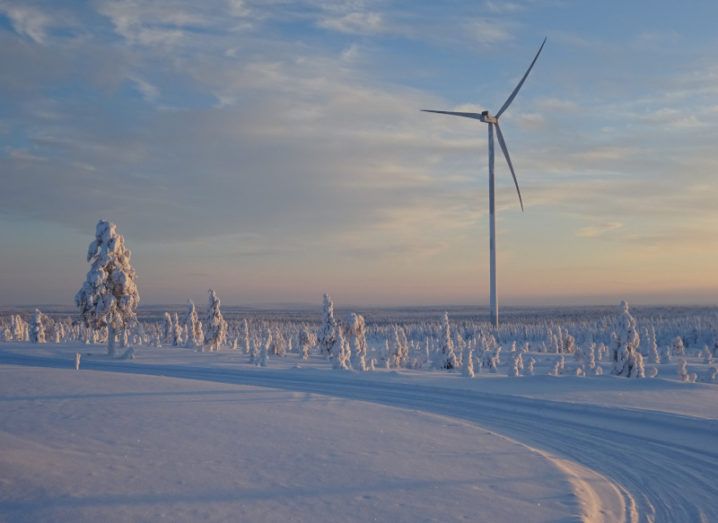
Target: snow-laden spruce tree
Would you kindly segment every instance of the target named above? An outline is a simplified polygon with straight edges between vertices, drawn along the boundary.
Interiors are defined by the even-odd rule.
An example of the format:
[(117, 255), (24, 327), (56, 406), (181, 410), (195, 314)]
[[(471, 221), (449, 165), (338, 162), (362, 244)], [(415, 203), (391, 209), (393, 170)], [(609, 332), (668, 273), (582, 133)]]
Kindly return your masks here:
[(713, 357), (712, 353), (707, 345), (706, 344), (700, 354), (704, 364), (711, 365), (712, 363)]
[(163, 342), (166, 344), (172, 344), (174, 329), (172, 316), (169, 312), (165, 312), (163, 318)]
[(106, 327), (108, 331), (107, 342), (108, 354), (115, 355), (115, 345), (118, 335), (136, 321), (136, 310), (140, 299), (135, 281), (136, 273), (130, 262), (131, 252), (125, 247), (124, 238), (117, 231), (116, 225), (106, 220), (100, 220), (96, 227), (96, 236), (94, 241), (90, 243), (86, 260), (91, 263), (91, 268), (82, 287), (75, 296), (75, 303), (79, 307), (85, 325), (95, 330)]
[(208, 309), (206, 319), (206, 327), (204, 343), (208, 346), (210, 351), (217, 351), (226, 340), (228, 326), (222, 315), (220, 308), (221, 302), (214, 290), (209, 289), (209, 294)]
[(245, 354), (249, 354), (251, 349), (250, 346), (250, 336), (248, 320), (245, 318), (242, 323), (242, 329), (240, 338), (241, 344), (242, 349)]
[(46, 343), (46, 335), (44, 323), (44, 316), (39, 309), (35, 309), (35, 310), (29, 332), (29, 338), (30, 342), (38, 344), (42, 344)]
[(519, 352), (512, 355), (512, 362), (511, 366), (509, 370), (509, 376), (513, 377), (517, 377), (521, 376), (524, 368), (524, 365), (522, 353)]
[(337, 323), (334, 314), (334, 305), (329, 295), (325, 293), (323, 297), (322, 322), (317, 333), (317, 343), (320, 352), (324, 357), (329, 357), (337, 337)]
[(351, 351), (351, 358), (350, 360), (352, 368), (364, 371), (368, 370), (366, 359), (367, 352), (366, 329), (365, 321), (363, 316), (352, 312), (347, 319), (347, 336), (349, 339), (349, 344)]
[(196, 349), (202, 346), (204, 339), (204, 335), (201, 321), (199, 320), (195, 305), (192, 300), (188, 300), (187, 310), (183, 322), (185, 326), (186, 332), (185, 346), (188, 348), (192, 348)]
[(175, 312), (173, 316), (172, 328), (172, 345), (178, 347), (183, 345), (184, 341), (184, 330), (182, 325), (179, 320), (178, 314)]
[(280, 327), (275, 327), (273, 335), (273, 342), (271, 348), (271, 354), (280, 357), (285, 357), (287, 351), (288, 345), (287, 341)]
[(678, 376), (681, 381), (691, 383), (696, 381), (696, 373), (689, 373), (687, 367), (686, 360), (681, 358), (677, 363), (676, 369)]
[(685, 347), (683, 339), (681, 336), (678, 336), (674, 339), (673, 344), (673, 354), (677, 356), (685, 356)]
[(638, 349), (640, 342), (640, 338), (636, 324), (635, 318), (630, 314), (629, 307), (626, 301), (622, 301), (620, 305), (621, 311), (621, 315), (618, 322), (616, 346), (614, 354), (614, 366), (613, 373), (616, 375), (630, 377), (643, 377), (643, 359)]
[(339, 370), (350, 370), (350, 360), (351, 352), (348, 344), (343, 334), (342, 330), (339, 326), (336, 330), (336, 335), (334, 343), (330, 351), (330, 360), (331, 358), (333, 368)]
[(445, 312), (442, 320), (441, 331), (440, 347), (436, 352), (434, 358), (434, 367), (438, 369), (455, 369), (458, 365), (458, 360), (455, 353), (453, 340), (452, 340), (448, 313)]
[(554, 376), (558, 376), (562, 374), (565, 369), (565, 360), (563, 355), (560, 355), (555, 358), (554, 363), (552, 367), (549, 371), (549, 375)]
[(649, 354), (650, 362), (656, 364), (661, 364), (661, 359), (658, 348), (655, 329), (652, 325), (648, 330), (649, 346)]
[(13, 339), (16, 341), (29, 341), (29, 324), (23, 320), (19, 314), (11, 316), (12, 329), (13, 335)]
[(267, 328), (266, 331), (266, 335), (264, 343), (261, 344), (261, 348), (259, 353), (255, 358), (255, 364), (259, 366), (266, 367), (269, 361), (269, 354), (271, 350), (273, 343), (272, 333), (271, 329)]
[(535, 374), (535, 370), (536, 360), (534, 357), (529, 357), (529, 358), (526, 365), (526, 373), (528, 376), (532, 376)]
[(475, 375), (473, 363), (473, 347), (467, 345), (464, 349), (462, 360), (462, 370), (465, 377), (473, 378)]
[(309, 330), (306, 326), (299, 331), (298, 338), (298, 349), (301, 355), (303, 360), (308, 360), (310, 353), (311, 349), (316, 343), (316, 338)]

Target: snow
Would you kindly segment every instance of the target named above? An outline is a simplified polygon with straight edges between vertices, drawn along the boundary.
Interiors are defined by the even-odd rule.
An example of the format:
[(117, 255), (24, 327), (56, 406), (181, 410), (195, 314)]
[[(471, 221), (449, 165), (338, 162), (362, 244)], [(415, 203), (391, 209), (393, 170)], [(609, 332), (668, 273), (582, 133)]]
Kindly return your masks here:
[(456, 520), (515, 521), (554, 521), (578, 514), (580, 507), (568, 478), (557, 462), (527, 447), (468, 422), (434, 414), (309, 393), (206, 381), (94, 371), (4, 365), (0, 367), (0, 414), (4, 421), (0, 436), (0, 478), (0, 519), (16, 521), (327, 521), (449, 521)]
[[(469, 380), (457, 372), (400, 369), (369, 372), (333, 372), (325, 358), (315, 353), (305, 362), (299, 353), (271, 359), (269, 368), (255, 367), (241, 351), (199, 353), (185, 349), (136, 347), (134, 361), (111, 360), (98, 346), (9, 343), (0, 344), (2, 440), (3, 452), (5, 480), (15, 487), (0, 489), (0, 505), (18, 518), (33, 506), (48, 507), (28, 514), (31, 520), (113, 519), (115, 513), (166, 515), (171, 520), (211, 519), (283, 520), (349, 520), (446, 521), (457, 520), (718, 521), (715, 498), (718, 481), (718, 386), (705, 383), (685, 383), (671, 377), (634, 380), (613, 376), (526, 376), (510, 379), (500, 374), (480, 374)], [(76, 351), (83, 351), (81, 371), (72, 370)], [(55, 454), (63, 458), (57, 467), (48, 467)], [(53, 482), (51, 468), (63, 477)]]

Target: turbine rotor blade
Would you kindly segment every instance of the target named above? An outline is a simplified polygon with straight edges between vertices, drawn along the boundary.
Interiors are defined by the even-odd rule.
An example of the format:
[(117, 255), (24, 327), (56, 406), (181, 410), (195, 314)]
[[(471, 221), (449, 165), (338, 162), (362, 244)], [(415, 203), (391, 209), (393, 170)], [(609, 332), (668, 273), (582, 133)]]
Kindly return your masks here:
[(441, 114), (451, 115), (458, 116), (475, 119), (483, 121), (483, 117), (480, 113), (460, 112), (447, 111), (433, 110), (428, 110), (422, 109), (421, 112), (427, 112)]
[(502, 150), (507, 162), (515, 184), (517, 191), (522, 211), (523, 213), (524, 209), (521, 193), (519, 186), (509, 154), (503, 135), (497, 122), (495, 125), (499, 144)]
[(546, 42), (547, 38), (545, 37), (538, 51), (530, 65), (518, 84), (503, 105), (496, 114), (496, 118), (499, 118), (512, 102), (515, 97), (518, 93), (538, 58)]

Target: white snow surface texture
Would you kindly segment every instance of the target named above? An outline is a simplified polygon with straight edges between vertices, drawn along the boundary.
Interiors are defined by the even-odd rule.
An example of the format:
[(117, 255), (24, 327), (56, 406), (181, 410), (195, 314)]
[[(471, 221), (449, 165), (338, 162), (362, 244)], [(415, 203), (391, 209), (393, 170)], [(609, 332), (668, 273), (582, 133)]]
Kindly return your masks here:
[[(488, 376), (470, 381), (455, 373), (401, 370), (366, 373), (330, 371), (326, 363), (291, 361), (268, 369), (250, 365), (235, 352), (206, 354), (180, 349), (137, 349), (134, 360), (111, 359), (96, 345), (0, 345), (0, 521), (492, 521), (718, 521), (718, 387), (663, 379), (633, 380), (616, 377), (529, 376), (518, 379)], [(74, 371), (74, 354), (83, 351), (81, 369)]]

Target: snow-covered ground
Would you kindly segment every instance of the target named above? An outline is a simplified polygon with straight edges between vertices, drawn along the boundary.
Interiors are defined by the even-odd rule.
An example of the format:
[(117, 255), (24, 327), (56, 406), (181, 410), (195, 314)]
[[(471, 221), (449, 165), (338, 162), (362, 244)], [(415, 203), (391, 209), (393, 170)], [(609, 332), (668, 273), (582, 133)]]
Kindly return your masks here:
[[(134, 360), (109, 360), (100, 346), (0, 344), (0, 447), (0, 515), (10, 521), (184, 520), (303, 521), (385, 520), (426, 521), (571, 521), (718, 521), (718, 387), (712, 384), (684, 383), (660, 378), (639, 380), (615, 377), (531, 376), (516, 378), (488, 374), (469, 380), (454, 372), (400, 370), (365, 373), (332, 371), (319, 356), (303, 362), (295, 355), (273, 360), (268, 368), (251, 367), (241, 352), (199, 353), (184, 349), (138, 348)], [(84, 352), (81, 371), (71, 370), (74, 351)]]

